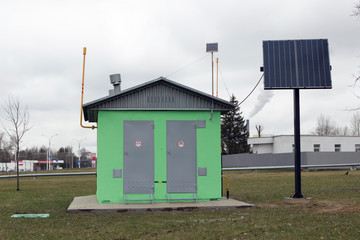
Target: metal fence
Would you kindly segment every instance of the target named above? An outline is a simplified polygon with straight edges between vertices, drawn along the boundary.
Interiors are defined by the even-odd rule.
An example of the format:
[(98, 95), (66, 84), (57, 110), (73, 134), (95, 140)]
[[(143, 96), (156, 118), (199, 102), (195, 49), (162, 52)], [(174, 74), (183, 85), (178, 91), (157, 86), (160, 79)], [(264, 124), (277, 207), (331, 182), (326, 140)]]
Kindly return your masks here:
[[(50, 176), (70, 176), (87, 175), (97, 175), (97, 173), (95, 172), (75, 172), (71, 173), (44, 173), (26, 174), (19, 174), (19, 177), (33, 177)], [(15, 178), (18, 176), (15, 174), (11, 175), (0, 175), (0, 179), (3, 178)]]
[[(294, 153), (282, 153), (278, 154), (244, 154), (222, 155), (222, 166), (223, 170), (257, 169), (266, 169), (289, 168), (294, 168)], [(303, 168), (344, 168), (354, 166), (360, 166), (360, 152), (301, 152), (301, 163)]]
[[(227, 171), (227, 170), (266, 169), (287, 169), (294, 168), (294, 153), (283, 153), (279, 154), (244, 154), (222, 155), (222, 170)], [(302, 168), (319, 168), (317, 169), (360, 167), (360, 152), (303, 152), (301, 155)], [(58, 176), (90, 175), (96, 175), (96, 172), (77, 172), (73, 173), (53, 173), (21, 174), (20, 177)], [(17, 175), (2, 175), (0, 178), (15, 178)]]

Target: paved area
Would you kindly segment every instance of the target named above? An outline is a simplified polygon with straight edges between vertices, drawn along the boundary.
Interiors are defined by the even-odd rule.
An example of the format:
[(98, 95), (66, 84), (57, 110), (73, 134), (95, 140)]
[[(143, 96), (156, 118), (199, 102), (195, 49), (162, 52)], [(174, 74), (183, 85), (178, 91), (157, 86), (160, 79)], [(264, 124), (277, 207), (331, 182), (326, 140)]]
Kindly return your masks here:
[(159, 203), (153, 203), (155, 204), (147, 203), (146, 204), (140, 203), (130, 203), (125, 205), (121, 203), (98, 203), (97, 200), (96, 195), (91, 195), (89, 196), (75, 197), (70, 205), (66, 211), (70, 213), (87, 212), (124, 212), (159, 211), (174, 211), (172, 210), (182, 211), (206, 209), (222, 209), (237, 208), (241, 208), (256, 207), (254, 205), (231, 199), (222, 198), (221, 200), (213, 201), (198, 201), (197, 203), (193, 202), (185, 202)]

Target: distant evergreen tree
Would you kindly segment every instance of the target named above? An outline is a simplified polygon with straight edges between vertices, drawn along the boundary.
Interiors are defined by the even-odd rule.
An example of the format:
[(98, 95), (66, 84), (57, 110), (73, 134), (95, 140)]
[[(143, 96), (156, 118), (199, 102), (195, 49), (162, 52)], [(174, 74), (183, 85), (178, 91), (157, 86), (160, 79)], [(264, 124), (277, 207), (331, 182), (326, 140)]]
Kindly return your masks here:
[(250, 151), (250, 147), (247, 143), (247, 138), (248, 140), (249, 135), (246, 124), (244, 119), (241, 115), (239, 104), (235, 96), (233, 94), (230, 98), (230, 102), (236, 105), (234, 109), (222, 116), (221, 123), (221, 136), (222, 154), (229, 154), (246, 153)]

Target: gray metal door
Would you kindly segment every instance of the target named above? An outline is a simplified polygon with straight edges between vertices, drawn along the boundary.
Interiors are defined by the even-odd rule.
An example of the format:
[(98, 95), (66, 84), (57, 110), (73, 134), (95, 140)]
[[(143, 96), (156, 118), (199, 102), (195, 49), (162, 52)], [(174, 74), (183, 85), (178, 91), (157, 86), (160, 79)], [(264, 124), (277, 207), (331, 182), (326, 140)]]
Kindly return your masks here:
[(166, 122), (167, 134), (167, 193), (197, 193), (197, 180), (196, 169), (197, 165), (196, 140), (196, 121), (179, 121), (169, 120)]
[(124, 150), (123, 159), (124, 168), (123, 191), (124, 194), (150, 194), (154, 192), (154, 121), (124, 121), (123, 126), (123, 146)]

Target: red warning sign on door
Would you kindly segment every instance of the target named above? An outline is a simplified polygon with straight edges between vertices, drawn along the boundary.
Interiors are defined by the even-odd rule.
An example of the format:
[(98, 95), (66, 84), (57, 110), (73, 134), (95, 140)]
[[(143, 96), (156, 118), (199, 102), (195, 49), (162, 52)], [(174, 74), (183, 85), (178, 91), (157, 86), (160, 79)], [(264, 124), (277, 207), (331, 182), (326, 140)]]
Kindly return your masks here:
[(183, 148), (185, 144), (184, 141), (179, 141), (178, 143), (178, 147), (181, 148)]
[(142, 141), (138, 140), (135, 141), (135, 146), (139, 148), (142, 146)]

